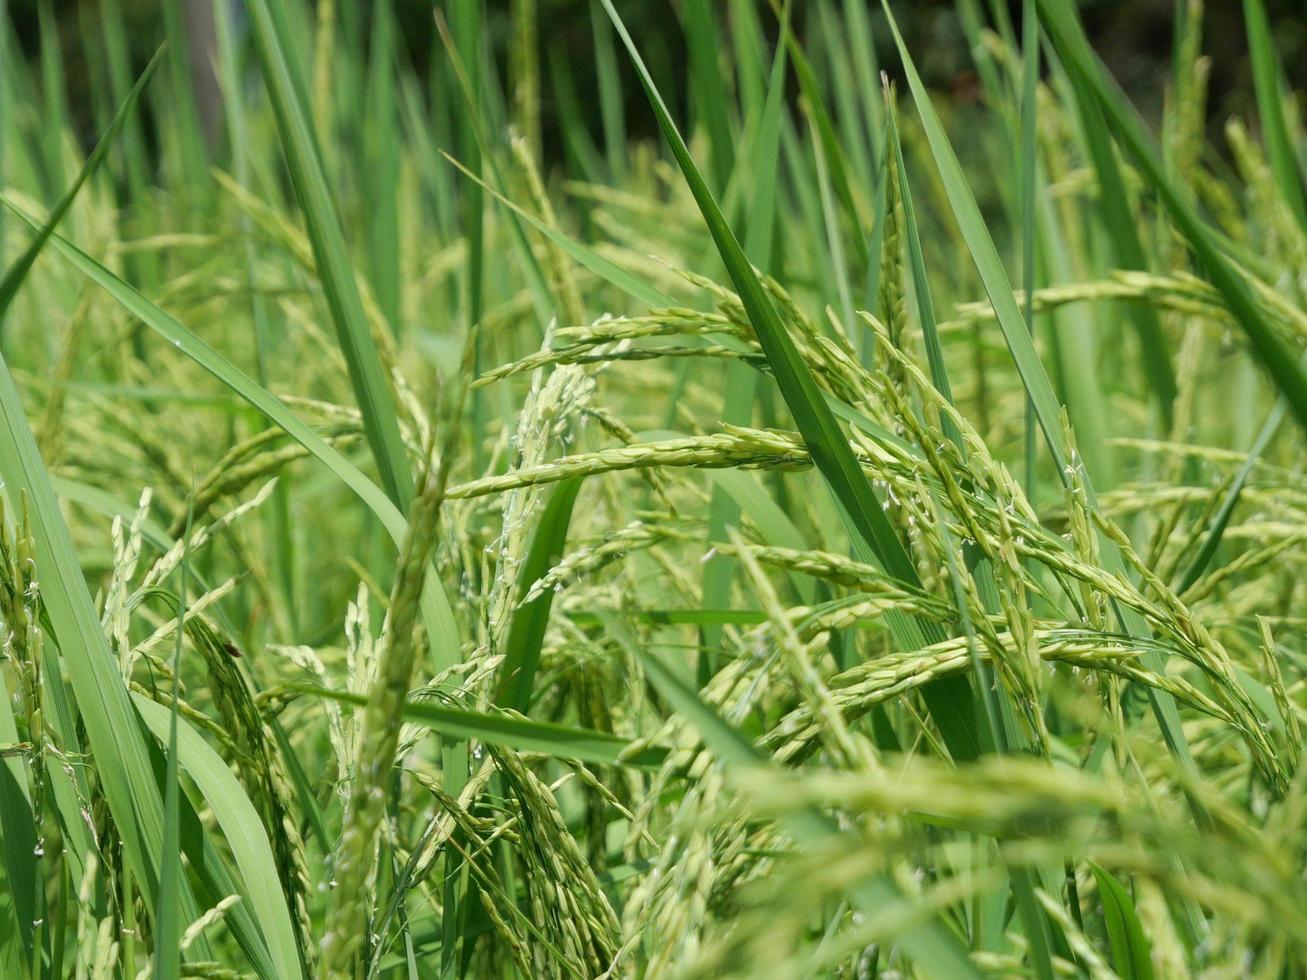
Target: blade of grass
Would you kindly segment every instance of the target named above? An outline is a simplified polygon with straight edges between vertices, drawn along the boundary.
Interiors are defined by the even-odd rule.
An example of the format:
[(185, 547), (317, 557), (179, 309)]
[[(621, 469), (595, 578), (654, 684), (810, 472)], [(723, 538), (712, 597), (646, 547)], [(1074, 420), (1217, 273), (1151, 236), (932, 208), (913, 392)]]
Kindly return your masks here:
[(625, 173), (626, 166), (625, 159), (628, 145), (626, 136), (624, 103), (619, 67), (612, 39), (612, 30), (597, 1), (590, 0), (590, 13), (593, 35), (601, 125), (605, 152), (610, 173), (615, 179)]
[(179, 812), (178, 741), (178, 715), (181, 691), (181, 663), (184, 641), (191, 531), (193, 516), (194, 486), (188, 500), (187, 516), (178, 571), (177, 615), (172, 663), (172, 688), (170, 697), (164, 813), (164, 834), (160, 860), (160, 885), (155, 925), (154, 975), (165, 980), (175, 980), (180, 976), (182, 924), (177, 892), (181, 881)]
[[(100, 0), (96, 19), (104, 49), (111, 98), (119, 104), (125, 101), (132, 84), (128, 44), (120, 0)], [(126, 123), (122, 141), (122, 150), (128, 195), (133, 200), (143, 200), (149, 165), (140, 119), (134, 116)]]
[(1275, 435), (1287, 413), (1287, 404), (1283, 398), (1279, 398), (1268, 415), (1248, 452), (1213, 519), (1201, 546), (1176, 589), (1178, 595), (1182, 595), (1200, 579), (1210, 564), (1219, 547), (1230, 519), (1254, 467)]
[[(865, 129), (864, 121), (867, 117), (863, 110), (863, 100), (858, 90), (849, 39), (843, 32), (845, 26), (837, 18), (834, 5), (824, 3), (815, 8), (819, 24), (822, 50), (826, 60), (840, 142), (858, 184), (865, 188), (874, 188), (877, 178), (872, 152), (873, 144)], [(868, 96), (875, 92), (875, 85), (864, 91)]]
[(9, 306), (40, 252), (55, 229), (67, 213), (87, 179), (98, 170), (109, 150), (133, 114), (140, 96), (160, 64), (163, 50), (159, 48), (128, 93), (107, 129), (96, 144), (73, 183), (66, 189), (51, 211), (45, 224), (0, 279), (0, 331)]
[(378, 305), (395, 335), (401, 332), (402, 284), (400, 256), (398, 198), (400, 171), (400, 143), (397, 132), (395, 44), (395, 19), (390, 0), (378, 0), (373, 6), (370, 53), (366, 86), (367, 111), (361, 149), (365, 172), (369, 177), (366, 188), (368, 205), (368, 270)]
[(596, 183), (600, 181), (604, 165), (588, 127), (588, 112), (577, 93), (573, 72), (573, 61), (562, 47), (552, 46), (547, 48), (548, 72), (551, 77), (554, 97), (557, 108), (562, 139), (569, 173), (588, 183)]
[(64, 143), (67, 132), (68, 109), (65, 88), (66, 73), (63, 58), (59, 24), (55, 17), (49, 0), (38, 0), (37, 7), (40, 40), (39, 51), (41, 78), (42, 113), (45, 124), (40, 127), (45, 151), (45, 176), (51, 191), (65, 186), (64, 161)]
[[(898, 131), (897, 118), (891, 93), (887, 98), (886, 123), (888, 152), (893, 153), (900, 182), (900, 197), (904, 214), (904, 232), (910, 275), (932, 383), (942, 396), (952, 404), (953, 396), (943, 353), (925, 261), (912, 193), (909, 185)], [(951, 417), (945, 416), (942, 420), (943, 431), (960, 449), (964, 448), (961, 432)]]
[(1292, 104), (1292, 98), (1286, 96), (1282, 81), (1283, 75), (1263, 0), (1244, 0), (1243, 7), (1258, 111), (1268, 160), (1277, 185), (1285, 202), (1303, 230), (1307, 233), (1307, 209), (1297, 157), (1285, 123), (1285, 107)]
[[(1095, 203), (1110, 241), (1116, 265), (1123, 269), (1147, 272), (1149, 267), (1130, 206), (1131, 195), (1127, 189), (1102, 113), (1084, 87), (1079, 75), (1073, 72), (1067, 77), (1077, 102), (1085, 145), (1091, 159), (1098, 184), (1098, 194)], [(1178, 391), (1167, 343), (1156, 309), (1145, 303), (1126, 304), (1126, 313), (1137, 334), (1145, 378), (1156, 403), (1162, 432), (1169, 432), (1173, 423), (1173, 406)]]
[(303, 80), (295, 78), (280, 0), (247, 0), (254, 37), (296, 196), (303, 211), (319, 277), (363, 419), (367, 439), (388, 498), (405, 513), (413, 497), (413, 481), (401, 439), (394, 398), (367, 321), (322, 163), (303, 91)]
[[(402, 711), (406, 719), (458, 740), (476, 740), (524, 751), (604, 765), (625, 765), (641, 768), (657, 768), (666, 757), (666, 750), (657, 746), (643, 748), (629, 755), (625, 755), (631, 743), (609, 733), (546, 722), (531, 721), (516, 717), (448, 707), (427, 701), (406, 701)], [(298, 687), (302, 693), (357, 706), (366, 705), (365, 695), (313, 686)]]
[[(1110, 490), (1117, 484), (1117, 465), (1114, 447), (1109, 444), (1110, 428), (1107, 420), (1110, 408), (1109, 388), (1105, 381), (1111, 374), (1099, 370), (1097, 337), (1099, 328), (1092, 311), (1074, 304), (1048, 313), (1049, 329), (1047, 333), (1051, 359), (1059, 376), (1068, 411), (1079, 440), (1079, 448), (1099, 490)], [(1075, 280), (1068, 241), (1054, 208), (1048, 187), (1044, 185), (1036, 190), (1036, 217), (1045, 269), (1043, 278), (1049, 283), (1069, 283)]]
[[(849, 169), (834, 125), (826, 108), (814, 70), (794, 32), (788, 30), (784, 35), (807, 111), (810, 115), (820, 140), (834, 190), (846, 217), (852, 236), (852, 261), (856, 269), (864, 269), (879, 258), (872, 255), (865, 232), (866, 220), (848, 173)], [(638, 67), (642, 81), (649, 75), (642, 67)], [(773, 9), (777, 9), (779, 0), (772, 0)]]
[[(34, 961), (34, 923), (38, 917), (36, 910), (43, 887), (38, 869), (36, 828), (38, 824), (31, 806), (31, 790), (25, 762), (21, 755), (13, 755), (0, 760), (0, 839), (4, 848), (5, 892), (8, 897), (6, 915), (12, 919), (11, 926), (21, 945), (23, 965), (32, 972)], [(10, 745), (19, 744), (19, 738), (10, 697), (0, 697), (0, 742)]]
[(158, 102), (166, 128), (164, 138), (168, 140), (181, 164), (179, 176), (182, 181), (182, 201), (191, 206), (201, 204), (201, 195), (211, 186), (205, 179), (207, 168), (206, 158), (207, 154), (202, 135), (197, 97), (197, 67), (208, 70), (211, 66), (201, 64), (196, 58), (203, 58), (203, 53), (192, 51), (188, 27), (184, 20), (184, 4), (165, 4), (161, 11), (168, 51), (168, 67), (169, 81), (167, 97)]
[(716, 192), (720, 194), (725, 190), (734, 166), (734, 144), (725, 95), (726, 91), (718, 65), (721, 42), (713, 13), (714, 5), (706, 0), (687, 0), (683, 7), (693, 101), (701, 116), (709, 137), (711, 169)]
[[(264, 938), (270, 959), (260, 975), (290, 979), (303, 976), (286, 899), (276, 870), (277, 864), (260, 816), (229, 766), (188, 721), (179, 718), (177, 728), (177, 758), (180, 769), (193, 781), (227, 844), (241, 879), (236, 883), (224, 875), (210, 891), (213, 902), (237, 892), (244, 900), (228, 912), (229, 921), (247, 920), (256, 933)], [(158, 742), (166, 744), (170, 734), (172, 710), (139, 693), (132, 694), (133, 703), (147, 729)], [(186, 834), (195, 832), (195, 814), (183, 796), (181, 800), (183, 849), (190, 853), (192, 848), (185, 843)], [(207, 864), (215, 869), (221, 865), (213, 852)]]
[[(827, 163), (821, 139), (812, 140), (814, 168), (817, 176), (817, 185), (828, 253), (829, 263), (839, 302), (838, 311), (843, 323), (847, 325), (854, 325), (853, 301), (838, 223), (833, 201)], [(870, 354), (867, 333), (864, 329), (856, 338), (861, 360), (864, 364), (869, 362)]]
[[(1019, 214), (1021, 226), (1021, 271), (1025, 300), (1023, 308), (1027, 332), (1033, 337), (1035, 329), (1033, 296), (1036, 285), (1035, 253), (1036, 249), (1036, 227), (1035, 200), (1037, 181), (1037, 113), (1036, 100), (1039, 75), (1039, 33), (1037, 13), (1032, 0), (1023, 0), (1021, 51), (1022, 59), (1020, 105), (1019, 190)], [(1025, 427), (1025, 467), (1026, 493), (1033, 508), (1036, 501), (1036, 423), (1033, 405), (1027, 397)]]
[[(248, 188), (250, 181), (250, 167), (246, 119), (248, 112), (238, 57), (236, 10), (215, 11), (215, 28), (218, 47), (221, 82), (234, 179), (239, 187)], [(274, 534), (277, 544), (272, 560), (282, 589), (291, 630), (298, 635), (299, 592), (295, 587), (295, 542), (290, 519), (290, 491), (287, 474), (283, 473), (275, 488), (273, 502)], [(250, 285), (250, 308), (255, 344), (255, 378), (262, 387), (268, 387), (267, 365), (272, 346), (271, 336), (272, 316), (267, 298), (254, 288), (257, 252), (250, 230), (253, 223), (247, 214), (241, 213), (245, 281)]]
[(866, 135), (871, 144), (871, 164), (874, 170), (878, 166), (885, 148), (875, 145), (878, 135), (884, 132), (885, 124), (881, 102), (873, 96), (877, 89), (880, 71), (867, 8), (866, 0), (847, 0), (844, 4), (845, 31), (865, 120)]
[[(781, 114), (784, 108), (787, 46), (785, 39), (789, 29), (789, 3), (782, 13), (780, 40), (777, 45), (761, 115), (751, 145), (740, 159), (752, 162), (750, 176), (754, 191), (748, 212), (744, 252), (755, 266), (766, 269), (769, 264), (776, 218), (776, 192)], [(748, 364), (727, 365), (722, 419), (729, 424), (748, 425), (752, 421), (758, 375)], [(703, 604), (709, 608), (728, 604), (734, 560), (723, 554), (715, 554), (704, 564), (701, 593)], [(738, 519), (739, 509), (731, 495), (719, 483), (714, 483), (709, 505), (708, 541), (726, 541), (726, 528)], [(703, 649), (700, 656), (701, 682), (713, 673), (714, 663), (710, 652), (719, 647), (722, 631), (717, 626), (710, 626), (699, 633)]]
[[(539, 228), (545, 227), (546, 223), (535, 218), (522, 208), (508, 204), (505, 190), (508, 185), (491, 148), (485, 109), (478, 102), (476, 79), (469, 70), (457, 41), (450, 33), (443, 19), (437, 14), (436, 25), (449, 58), (449, 63), (461, 90), (464, 121), (477, 145), (477, 158), (486, 162), (492, 183), (488, 183), (471, 170), (442, 150), (442, 155), (473, 181), (479, 190), (486, 191), (509, 207), (511, 214), (510, 229), (515, 250), (527, 274), (531, 298), (542, 330), (554, 315), (555, 310), (566, 308), (561, 302), (555, 302), (543, 271), (518, 218), (528, 218), (530, 223)], [(477, 322), (469, 320), (469, 327)]]
[[(554, 594), (552, 589), (546, 589), (540, 596), (517, 607), (512, 616), (505, 646), (503, 663), (499, 669), (500, 685), (497, 701), (501, 706), (524, 714), (528, 711), (536, 671)], [(536, 524), (536, 530), (518, 574), (517, 591), (520, 600), (537, 580), (546, 574), (560, 557), (564, 546), (574, 503), (584, 480), (578, 477), (563, 481), (554, 489)]]
[(758, 5), (742, 0), (731, 0), (726, 6), (729, 33), (739, 109), (747, 120), (759, 116), (766, 98), (765, 40)]
[(1091, 861), (1090, 868), (1098, 885), (1115, 971), (1124, 980), (1152, 980), (1154, 974), (1150, 953), (1150, 946), (1129, 893), (1111, 873)]
[[(463, 99), (453, 99), (459, 151), (474, 173), (482, 171), (484, 151), (477, 115), (482, 100), (481, 55), (480, 51), (482, 6), (480, 0), (457, 0), (449, 6), (452, 25), (452, 45), (447, 39), (446, 44), (451, 54), (451, 64), (464, 95)], [(464, 268), (464, 288), (465, 330), (472, 331), (480, 321), (483, 313), (485, 268), (484, 200), (481, 186), (475, 184), (464, 189), (461, 204), (462, 231), (467, 244), (467, 257)], [(473, 422), (472, 447), (475, 456), (479, 456), (485, 430), (489, 423), (488, 410), (482, 392), (472, 392), (470, 408)], [(482, 370), (480, 339), (473, 353), (473, 369), (478, 373)]]

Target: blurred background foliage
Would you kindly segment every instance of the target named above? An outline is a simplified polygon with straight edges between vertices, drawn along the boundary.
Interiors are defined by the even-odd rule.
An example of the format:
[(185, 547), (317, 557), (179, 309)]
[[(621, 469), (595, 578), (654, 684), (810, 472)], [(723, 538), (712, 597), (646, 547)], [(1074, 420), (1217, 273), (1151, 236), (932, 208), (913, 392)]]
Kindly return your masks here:
[[(97, 103), (109, 100), (106, 66), (92, 62), (95, 52), (79, 41), (108, 5), (118, 5), (127, 24), (135, 71), (143, 66), (165, 35), (165, 5), (174, 4), (191, 41), (190, 62), (207, 135), (212, 140), (221, 139), (222, 115), (214, 76), (212, 15), (215, 5), (229, 1), (239, 12), (242, 0), (7, 0), (8, 12), (21, 51), (34, 62), (39, 56), (42, 13), (60, 34), (71, 119), (89, 147), (96, 135)], [(1079, 6), (1090, 40), (1134, 103), (1151, 119), (1160, 115), (1175, 31), (1177, 0), (1085, 0)], [(534, 0), (542, 30), (536, 41), (544, 81), (540, 113), (545, 160), (562, 157), (557, 94), (549, 85), (550, 58), (566, 57), (582, 106), (594, 106), (595, 63), (592, 54), (596, 0)], [(979, 89), (954, 0), (915, 0), (900, 4), (900, 19), (927, 83), (961, 107), (979, 102)], [(1229, 115), (1254, 116), (1250, 69), (1241, 3), (1219, 2), (1207, 4), (1202, 52), (1210, 59), (1209, 130), (1218, 149), (1224, 147), (1219, 130)], [(620, 0), (616, 5), (640, 45), (666, 96), (684, 103), (686, 71), (685, 32), (675, 0)], [(433, 14), (444, 0), (392, 0), (396, 19), (410, 64), (420, 78), (430, 81), (441, 52)], [(1307, 88), (1307, 21), (1302, 0), (1268, 0), (1266, 6), (1290, 85), (1295, 92)], [(513, 39), (515, 0), (489, 0), (484, 4), (492, 61), (503, 71)], [(654, 136), (656, 125), (628, 64), (623, 60), (626, 129), (632, 136)], [(373, 0), (336, 0), (337, 15), (361, 52), (368, 50)], [(873, 31), (881, 64), (893, 64), (896, 58), (880, 12), (873, 12)], [(795, 23), (807, 49), (820, 52), (819, 33), (799, 0)], [(1019, 21), (1020, 0), (977, 0), (997, 20)], [(597, 137), (600, 124), (596, 108), (591, 122)]]

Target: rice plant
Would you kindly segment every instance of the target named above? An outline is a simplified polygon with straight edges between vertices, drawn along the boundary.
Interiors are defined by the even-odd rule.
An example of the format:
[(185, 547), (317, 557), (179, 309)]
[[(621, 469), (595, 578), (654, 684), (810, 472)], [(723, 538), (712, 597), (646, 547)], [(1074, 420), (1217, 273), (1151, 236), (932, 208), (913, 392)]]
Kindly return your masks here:
[[(16, 977), (1290, 977), (1307, 976), (1307, 781), (1300, 766), (1307, 666), (1307, 505), (1302, 464), (1307, 415), (1307, 210), (1301, 105), (1264, 0), (1242, 0), (1248, 117), (1211, 120), (1202, 0), (1178, 0), (1160, 113), (1136, 109), (1098, 55), (1071, 0), (961, 1), (943, 14), (873, 0), (434, 3), (255, 0), (214, 3), (208, 31), (167, 3), (148, 43), (119, 0), (82, 4), (70, 20), (42, 0), (27, 39), (0, 2), (0, 678), (0, 974)], [(973, 92), (946, 92), (929, 66), (930, 16), (959, 33)], [(585, 26), (579, 41), (554, 22), (563, 7)]]

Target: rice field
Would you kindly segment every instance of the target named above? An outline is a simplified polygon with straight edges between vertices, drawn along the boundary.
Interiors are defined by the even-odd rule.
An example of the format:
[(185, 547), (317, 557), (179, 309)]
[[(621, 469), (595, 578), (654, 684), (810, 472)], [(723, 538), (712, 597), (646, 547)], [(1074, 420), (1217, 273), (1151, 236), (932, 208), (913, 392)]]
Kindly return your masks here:
[[(1264, 0), (1241, 0), (1248, 112), (1213, 119), (1202, 0), (1176, 0), (1169, 60), (1146, 112), (1117, 85), (1070, 0), (960, 1), (937, 17), (961, 37), (969, 95), (942, 84), (927, 14), (908, 3), (574, 0), (565, 39), (552, 1), (221, 1), (198, 33), (192, 4), (162, 3), (149, 39), (121, 0), (56, 6), (0, 2), (0, 680), (0, 976), (20, 978), (1173, 978), (1307, 978), (1307, 779), (1300, 764), (1307, 702), (1307, 194), (1302, 106)], [(415, 53), (414, 16), (433, 44)]]

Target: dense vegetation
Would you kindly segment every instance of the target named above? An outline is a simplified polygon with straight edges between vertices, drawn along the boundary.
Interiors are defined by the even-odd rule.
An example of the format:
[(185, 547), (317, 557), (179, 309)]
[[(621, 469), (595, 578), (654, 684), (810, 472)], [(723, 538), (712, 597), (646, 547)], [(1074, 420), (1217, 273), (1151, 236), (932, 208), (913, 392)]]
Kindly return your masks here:
[[(1093, 52), (1071, 0), (955, 5), (974, 65), (974, 92), (928, 92), (889, 10), (867, 0), (665, 4), (686, 55), (684, 77), (598, 0), (581, 70), (531, 0), (487, 21), (480, 0), (450, 0), (431, 11), (442, 45), (419, 70), (388, 2), (257, 0), (221, 5), (208, 50), (174, 4), (163, 4), (166, 48), (137, 66), (117, 0), (104, 0), (75, 31), (98, 143), (84, 153), (49, 4), (34, 61), (21, 58), (0, 4), (0, 352), (0, 600), (6, 697), (0, 699), (0, 973), (15, 977), (627, 977), (1307, 976), (1307, 785), (1300, 767), (1307, 673), (1303, 435), (1307, 427), (1307, 238), (1303, 131), (1261, 0), (1242, 3), (1256, 115), (1209, 125), (1201, 2), (1179, 0), (1161, 120), (1142, 120)], [(660, 137), (627, 135), (632, 97), (648, 99)]]

